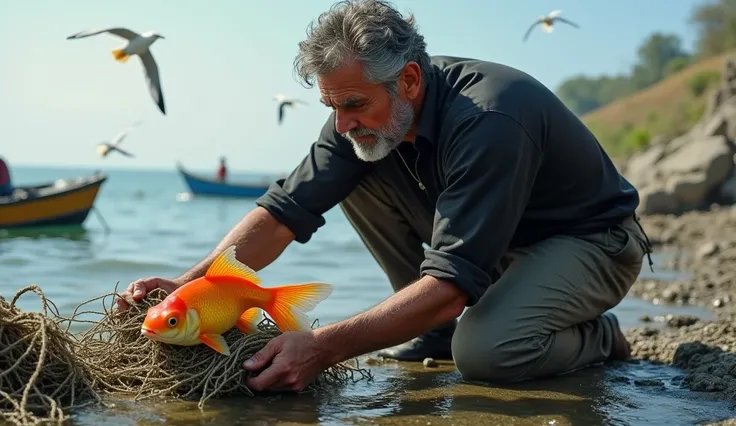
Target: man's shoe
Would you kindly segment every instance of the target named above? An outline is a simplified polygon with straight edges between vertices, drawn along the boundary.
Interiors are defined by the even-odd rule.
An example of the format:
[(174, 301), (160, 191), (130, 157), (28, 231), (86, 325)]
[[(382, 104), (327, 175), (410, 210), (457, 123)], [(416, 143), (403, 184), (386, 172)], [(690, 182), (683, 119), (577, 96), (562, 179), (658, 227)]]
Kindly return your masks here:
[(608, 312), (603, 314), (611, 318), (614, 324), (614, 344), (608, 360), (632, 360), (630, 345), (621, 328), (617, 317), (612, 313)]
[(453, 360), (451, 348), (452, 336), (455, 330), (456, 320), (402, 344), (381, 350), (376, 353), (377, 356), (384, 358), (394, 359), (398, 361), (422, 361), (426, 358), (432, 358), (436, 360)]

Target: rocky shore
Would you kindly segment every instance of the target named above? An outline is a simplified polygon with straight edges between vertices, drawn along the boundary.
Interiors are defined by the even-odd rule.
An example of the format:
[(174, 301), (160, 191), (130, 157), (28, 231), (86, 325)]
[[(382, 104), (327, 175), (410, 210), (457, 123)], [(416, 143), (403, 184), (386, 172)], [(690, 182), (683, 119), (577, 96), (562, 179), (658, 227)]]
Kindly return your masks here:
[(654, 272), (678, 271), (685, 274), (683, 278), (654, 280), (640, 277), (628, 293), (660, 305), (695, 305), (707, 308), (714, 314), (714, 319), (705, 320), (687, 316), (667, 316), (663, 318), (641, 318), (664, 323), (664, 327), (645, 326), (626, 330), (634, 359), (672, 364), (683, 369), (686, 374), (681, 384), (693, 390), (708, 392), (736, 403), (736, 57), (724, 62), (720, 87), (710, 93), (706, 110), (700, 121), (687, 133), (671, 140), (656, 138), (649, 148), (616, 165), (622, 173), (639, 190), (641, 201), (638, 214), (657, 255)]
[(641, 222), (656, 252), (661, 256), (666, 253), (666, 261), (655, 263), (655, 273), (668, 269), (681, 271), (689, 275), (686, 279), (665, 280), (639, 279), (628, 293), (662, 305), (701, 305), (714, 313), (714, 320), (703, 320), (696, 317), (669, 315), (663, 318), (642, 318), (644, 322), (656, 320), (664, 322), (666, 327), (643, 326), (627, 330), (626, 335), (631, 345), (632, 358), (674, 365), (684, 370), (685, 374), (682, 384), (692, 390), (710, 392), (736, 403), (736, 206), (715, 208), (704, 212), (691, 212), (681, 215), (655, 215), (642, 217)]

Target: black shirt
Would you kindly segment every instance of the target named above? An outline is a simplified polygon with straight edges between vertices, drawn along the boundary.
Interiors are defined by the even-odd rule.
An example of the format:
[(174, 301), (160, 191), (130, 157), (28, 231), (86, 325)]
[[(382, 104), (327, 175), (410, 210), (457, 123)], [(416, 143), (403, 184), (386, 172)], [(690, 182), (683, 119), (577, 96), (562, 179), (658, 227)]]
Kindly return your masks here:
[[(414, 144), (418, 155), (413, 173), (422, 182), (428, 201), (422, 208), (430, 208), (434, 218), (432, 237), (419, 273), (451, 281), (468, 293), (468, 306), (474, 305), (491, 283), (490, 274), (504, 252), (511, 248), (529, 245), (556, 234), (576, 235), (602, 231), (633, 215), (640, 201), (636, 189), (621, 176), (593, 134), (550, 90), (529, 75), (505, 65), (472, 59), (438, 56), (432, 58), (432, 65)], [(374, 165), (357, 159), (349, 141), (336, 132), (332, 113), (306, 157), (287, 178), (277, 181), (257, 202), (293, 231), (298, 242), (305, 243), (324, 222), (322, 214), (344, 199)]]

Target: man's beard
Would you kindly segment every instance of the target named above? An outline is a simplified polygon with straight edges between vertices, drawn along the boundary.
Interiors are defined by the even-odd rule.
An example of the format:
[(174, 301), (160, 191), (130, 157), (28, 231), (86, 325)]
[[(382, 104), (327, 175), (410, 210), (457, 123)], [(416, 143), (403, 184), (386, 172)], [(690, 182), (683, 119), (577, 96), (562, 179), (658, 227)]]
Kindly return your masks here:
[[(373, 162), (380, 160), (388, 156), (393, 149), (399, 146), (410, 129), (413, 123), (414, 117), (414, 111), (411, 103), (400, 99), (397, 95), (391, 95), (391, 113), (387, 124), (379, 129), (354, 129), (342, 135), (351, 141), (354, 150), (358, 158), (364, 161)], [(375, 137), (372, 143), (358, 142), (353, 138), (371, 135)]]

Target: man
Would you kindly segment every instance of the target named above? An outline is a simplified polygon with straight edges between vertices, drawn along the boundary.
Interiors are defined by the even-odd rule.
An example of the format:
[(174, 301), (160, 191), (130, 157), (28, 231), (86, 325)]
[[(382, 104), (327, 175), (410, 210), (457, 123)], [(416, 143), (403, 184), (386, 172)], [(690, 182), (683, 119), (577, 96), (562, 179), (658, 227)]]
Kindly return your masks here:
[(221, 157), (220, 160), (220, 165), (217, 172), (217, 180), (221, 182), (225, 181), (227, 177), (227, 170), (225, 157)]
[[(568, 372), (595, 363), (629, 356), (629, 348), (614, 315), (605, 312), (619, 303), (638, 276), (649, 243), (633, 215), (639, 201), (637, 191), (619, 174), (591, 132), (542, 84), (516, 69), (479, 60), (428, 56), (415, 24), (381, 1), (341, 2), (319, 18), (319, 24), (300, 45), (295, 67), (307, 83), (317, 80), (322, 102), (334, 110), (307, 156), (286, 179), (276, 181), (252, 210), (202, 262), (175, 280), (148, 278), (131, 283), (124, 297), (138, 300), (155, 286), (169, 290), (201, 275), (221, 250), (235, 243), (239, 260), (257, 270), (269, 265), (293, 239), (304, 244), (324, 222), (322, 214), (338, 203), (386, 274), (396, 293), (379, 305), (355, 317), (308, 332), (288, 332), (274, 339), (244, 365), (251, 371), (269, 366), (248, 383), (254, 390), (303, 389), (331, 364), (386, 347), (379, 355), (405, 360), (453, 357), (458, 370), (469, 380), (512, 381)], [(469, 307), (457, 325), (455, 320)]]
[(9, 169), (4, 159), (0, 156), (0, 196), (4, 196), (3, 197), (12, 195), (13, 191), (13, 187), (12, 183)]

